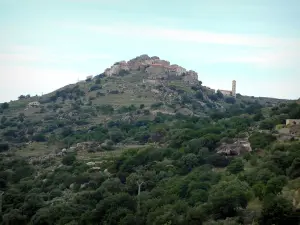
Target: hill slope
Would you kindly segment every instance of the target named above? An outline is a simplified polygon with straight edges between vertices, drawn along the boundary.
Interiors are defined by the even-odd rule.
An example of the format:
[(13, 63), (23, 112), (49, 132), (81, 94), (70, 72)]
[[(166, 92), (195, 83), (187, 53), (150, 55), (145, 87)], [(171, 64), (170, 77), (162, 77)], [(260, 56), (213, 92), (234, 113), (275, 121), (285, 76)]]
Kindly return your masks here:
[[(71, 224), (201, 224), (299, 224), (300, 187), (299, 174), (299, 135), (297, 126), (285, 126), (285, 119), (300, 119), (300, 104), (283, 100), (248, 97), (239, 95), (235, 98), (224, 96), (205, 87), (197, 80), (193, 71), (186, 72), (182, 67), (169, 65), (167, 61), (143, 55), (127, 62), (119, 62), (103, 73), (85, 81), (69, 85), (49, 94), (39, 97), (20, 96), (20, 100), (1, 105), (2, 111), (0, 117), (0, 190), (4, 192), (2, 196), (3, 224), (56, 224), (60, 225)], [(159, 69), (150, 67), (159, 63), (166, 65)]]

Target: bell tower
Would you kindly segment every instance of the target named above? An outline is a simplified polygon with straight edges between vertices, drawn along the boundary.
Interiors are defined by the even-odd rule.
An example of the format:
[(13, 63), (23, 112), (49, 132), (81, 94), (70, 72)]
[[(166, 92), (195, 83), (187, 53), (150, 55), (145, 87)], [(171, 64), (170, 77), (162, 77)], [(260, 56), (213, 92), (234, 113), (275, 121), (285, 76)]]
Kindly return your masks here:
[(234, 79), (232, 82), (232, 96), (235, 97), (236, 97), (236, 82)]

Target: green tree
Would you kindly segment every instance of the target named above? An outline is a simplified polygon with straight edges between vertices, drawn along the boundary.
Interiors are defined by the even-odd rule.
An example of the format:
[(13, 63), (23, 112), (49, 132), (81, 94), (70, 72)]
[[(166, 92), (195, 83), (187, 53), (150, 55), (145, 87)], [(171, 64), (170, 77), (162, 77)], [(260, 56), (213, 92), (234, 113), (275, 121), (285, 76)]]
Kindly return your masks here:
[(284, 225), (288, 224), (291, 225), (298, 225), (299, 223), (299, 218), (293, 218), (293, 206), (291, 202), (284, 198), (280, 196), (273, 196), (265, 199), (264, 203), (263, 201), (263, 206), (261, 215), (260, 220), (260, 224), (265, 225), (273, 225), (271, 224)]
[(9, 107), (9, 103), (5, 102), (6, 103), (1, 104), (1, 108), (4, 109), (8, 109)]
[(196, 98), (200, 100), (203, 100), (203, 95), (202, 91), (197, 91), (195, 95)]
[(218, 90), (216, 94), (216, 95), (219, 99), (223, 99), (224, 97), (223, 93), (219, 90)]
[(292, 163), (292, 165), (288, 168), (287, 172), (288, 176), (292, 178), (296, 178), (300, 176), (300, 158), (295, 158)]
[(233, 97), (227, 97), (226, 99), (225, 97), (225, 102), (231, 104), (235, 104), (236, 103), (236, 99)]
[(231, 181), (222, 181), (213, 187), (210, 192), (209, 198), (209, 202), (211, 205), (211, 209), (216, 218), (222, 218), (231, 217), (235, 216), (239, 208), (246, 208), (248, 201), (251, 196), (251, 192), (249, 187), (247, 183), (236, 180)]
[(236, 174), (243, 171), (244, 169), (244, 164), (242, 160), (243, 159), (239, 159), (237, 158), (233, 160), (232, 160), (229, 165), (228, 164), (227, 171), (228, 171), (233, 174)]
[(73, 154), (69, 154), (65, 156), (64, 156), (62, 160), (62, 163), (65, 165), (69, 166), (73, 164), (76, 160), (76, 156)]
[(279, 176), (272, 178), (268, 181), (266, 186), (265, 189), (265, 195), (270, 194), (275, 194), (275, 195), (281, 192), (283, 187), (287, 184), (288, 180), (286, 176)]

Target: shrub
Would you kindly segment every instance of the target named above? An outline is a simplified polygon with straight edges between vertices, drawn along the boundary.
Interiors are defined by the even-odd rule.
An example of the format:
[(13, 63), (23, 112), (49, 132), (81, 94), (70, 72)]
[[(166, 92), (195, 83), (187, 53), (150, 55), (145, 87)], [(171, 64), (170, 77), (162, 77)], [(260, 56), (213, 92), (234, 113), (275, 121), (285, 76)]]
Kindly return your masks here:
[(158, 103), (154, 103), (151, 105), (151, 109), (157, 109), (164, 104), (161, 102), (156, 102)]
[(200, 91), (198, 91), (195, 95), (196, 98), (198, 99), (203, 100), (203, 93)]
[(1, 108), (4, 109), (8, 109), (9, 108), (9, 104), (6, 102), (2, 104), (1, 103)]
[(226, 99), (225, 97), (225, 102), (229, 104), (234, 104), (236, 101), (237, 100), (233, 97), (227, 97)]
[(214, 94), (210, 94), (211, 95), (207, 95), (209, 96), (207, 97), (213, 101), (217, 101), (218, 100), (218, 96)]
[(264, 148), (266, 147), (275, 141), (276, 139), (277, 138), (270, 134), (256, 132), (251, 135), (249, 139), (251, 146), (254, 149), (260, 148)]
[(7, 143), (0, 143), (0, 152), (8, 151), (9, 149), (9, 144)]
[(42, 134), (36, 134), (38, 135), (34, 135), (32, 138), (33, 141), (40, 142), (45, 142), (47, 140), (45, 136)]
[(65, 156), (64, 156), (62, 160), (62, 162), (63, 164), (68, 166), (73, 165), (73, 164), (76, 160), (76, 156), (73, 154), (69, 154)]
[(90, 92), (102, 89), (102, 87), (100, 85), (96, 84), (92, 86), (91, 87), (89, 91), (90, 91)]

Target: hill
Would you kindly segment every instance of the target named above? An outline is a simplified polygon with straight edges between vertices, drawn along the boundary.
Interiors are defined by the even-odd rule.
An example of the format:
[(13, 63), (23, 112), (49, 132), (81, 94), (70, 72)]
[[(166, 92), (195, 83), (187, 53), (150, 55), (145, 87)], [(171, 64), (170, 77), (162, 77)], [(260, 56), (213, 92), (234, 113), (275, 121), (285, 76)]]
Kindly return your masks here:
[[(196, 72), (190, 71), (161, 59), (142, 55), (126, 62), (117, 62), (102, 73), (75, 84), (69, 85), (43, 96), (20, 96), (18, 101), (1, 104), (0, 125), (0, 183), (3, 224), (59, 225), (92, 224), (248, 224), (298, 224), (300, 201), (299, 159), (300, 135), (298, 121), (300, 117), (300, 105), (295, 101), (244, 96), (232, 93), (227, 96), (202, 85)], [(290, 124), (286, 125), (286, 119), (294, 119)]]

